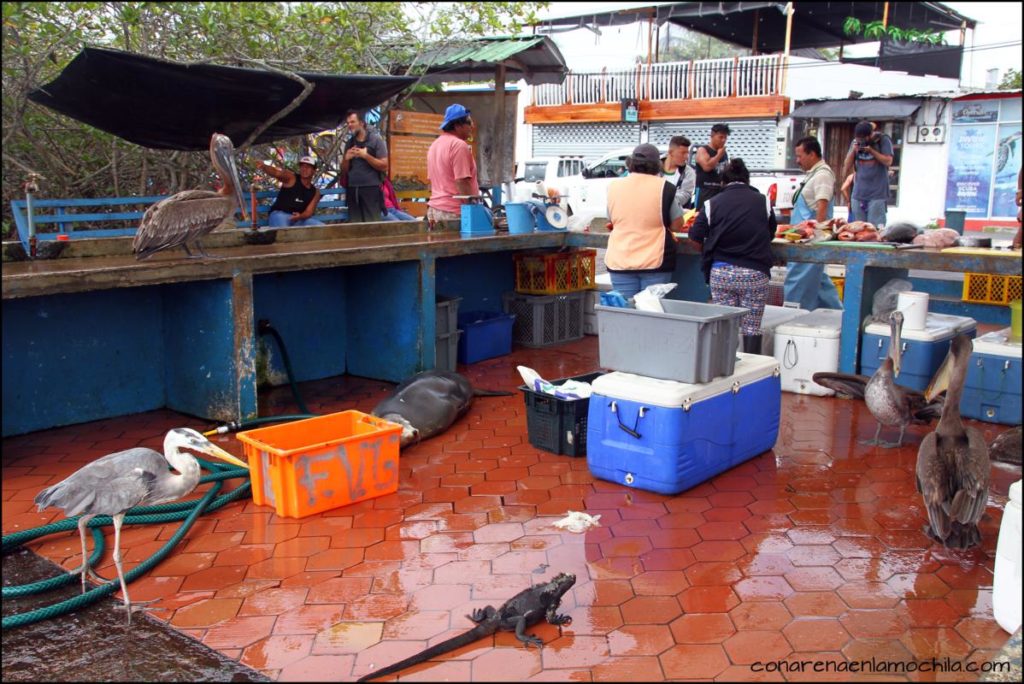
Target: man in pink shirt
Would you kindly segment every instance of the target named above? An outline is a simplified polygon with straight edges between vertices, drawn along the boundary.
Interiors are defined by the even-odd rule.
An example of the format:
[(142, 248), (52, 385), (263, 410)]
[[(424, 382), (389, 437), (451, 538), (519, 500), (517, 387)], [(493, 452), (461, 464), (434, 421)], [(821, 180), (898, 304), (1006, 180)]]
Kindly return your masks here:
[(461, 104), (453, 104), (448, 107), (441, 125), (442, 134), (430, 145), (427, 157), (428, 178), (431, 186), (431, 195), (428, 205), (427, 219), (431, 230), (457, 230), (461, 219), (461, 207), (465, 200), (456, 199), (456, 195), (480, 195), (476, 166), (471, 146), (466, 142), (472, 135), (474, 124), (470, 116), (470, 111)]

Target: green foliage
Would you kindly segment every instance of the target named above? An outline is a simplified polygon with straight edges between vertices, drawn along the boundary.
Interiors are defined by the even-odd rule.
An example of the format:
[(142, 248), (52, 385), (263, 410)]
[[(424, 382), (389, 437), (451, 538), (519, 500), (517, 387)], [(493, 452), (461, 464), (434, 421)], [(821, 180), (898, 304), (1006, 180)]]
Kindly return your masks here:
[[(160, 151), (141, 148), (27, 101), (28, 92), (54, 79), (85, 45), (115, 48), (173, 60), (294, 71), (420, 75), (429, 65), (420, 59), (410, 65), (410, 56), (429, 52), (428, 48), (465, 44), (468, 40), (498, 33), (518, 33), (547, 2), (466, 2), (462, 3), (384, 2), (359, 3), (339, 2), (3, 2), (3, 215), (9, 214), (9, 200), (20, 195), (20, 182), (29, 171), (41, 174), (40, 197), (99, 196), (170, 193), (206, 182), (210, 167), (206, 154)], [(293, 152), (309, 144), (304, 139), (286, 141)]]
[(1022, 83), (1021, 70), (1010, 68), (1008, 68), (1001, 81), (998, 87), (1001, 90), (1010, 90), (1021, 89)]
[(896, 41), (915, 42), (934, 45), (941, 45), (946, 43), (943, 33), (931, 30), (922, 30), (914, 28), (906, 29), (895, 26), (885, 26), (880, 19), (863, 24), (857, 17), (847, 16), (843, 25), (843, 32), (850, 36), (862, 36), (867, 39), (879, 41), (886, 37), (891, 40)]

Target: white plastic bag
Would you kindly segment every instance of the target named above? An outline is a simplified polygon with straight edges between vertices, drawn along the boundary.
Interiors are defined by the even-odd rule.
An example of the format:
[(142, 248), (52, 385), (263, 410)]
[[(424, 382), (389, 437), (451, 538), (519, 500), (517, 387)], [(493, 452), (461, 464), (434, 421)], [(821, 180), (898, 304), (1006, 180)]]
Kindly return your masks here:
[(637, 310), (663, 313), (664, 309), (661, 303), (661, 299), (670, 292), (677, 287), (677, 283), (667, 283), (665, 284), (658, 284), (649, 286), (634, 296), (634, 305)]

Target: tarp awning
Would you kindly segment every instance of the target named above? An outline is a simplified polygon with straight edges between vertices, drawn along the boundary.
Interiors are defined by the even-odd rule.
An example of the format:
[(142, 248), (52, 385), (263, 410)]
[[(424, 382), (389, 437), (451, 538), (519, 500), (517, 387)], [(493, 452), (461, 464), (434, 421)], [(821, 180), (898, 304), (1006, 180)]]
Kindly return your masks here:
[(561, 84), (569, 71), (563, 56), (552, 39), (542, 35), (480, 38), (468, 44), (441, 48), (436, 51), (427, 51), (419, 57), (419, 61), (431, 64), (423, 81), (429, 83), (444, 81), (489, 81), (494, 79), (497, 65), (504, 64), (507, 76), (511, 80), (525, 79), (528, 84)]
[[(545, 19), (538, 23), (539, 28), (600, 27), (628, 24), (651, 19), (659, 25), (669, 22), (742, 47), (751, 47), (756, 34), (758, 52), (765, 53), (781, 52), (784, 48), (786, 29), (785, 2), (751, 2), (691, 2), (655, 3), (645, 7), (584, 13), (568, 17)], [(790, 49), (832, 47), (844, 44), (873, 42), (877, 39), (846, 35), (842, 29), (847, 16), (857, 17), (863, 24), (882, 19), (888, 3), (888, 24), (905, 29), (940, 31), (959, 30), (964, 22), (967, 28), (974, 29), (976, 22), (937, 2), (793, 2), (794, 11)]]
[(911, 117), (920, 107), (923, 101), (919, 98), (893, 98), (889, 99), (854, 99), (807, 102), (796, 107), (789, 115), (794, 118), (810, 119), (897, 119)]
[[(243, 143), (259, 126), (290, 103), (302, 90), (301, 84), (281, 74), (265, 70), (209, 65), (184, 64), (105, 48), (85, 47), (55, 80), (31, 92), (28, 97), (33, 101), (136, 144), (157, 149), (207, 150), (212, 132), (227, 134), (236, 145)], [(307, 98), (294, 110), (263, 132), (255, 142), (267, 143), (291, 136), (337, 128), (349, 109), (369, 109), (387, 100), (414, 82), (415, 78), (398, 76), (342, 75), (296, 72), (315, 86)]]

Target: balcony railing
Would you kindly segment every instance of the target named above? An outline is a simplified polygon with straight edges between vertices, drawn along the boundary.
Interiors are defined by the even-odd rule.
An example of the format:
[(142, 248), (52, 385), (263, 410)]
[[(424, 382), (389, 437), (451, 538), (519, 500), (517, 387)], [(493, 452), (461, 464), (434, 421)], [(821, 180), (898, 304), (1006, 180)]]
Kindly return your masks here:
[(636, 65), (633, 69), (604, 70), (600, 72), (569, 72), (562, 84), (547, 84), (535, 86), (533, 90), (533, 104), (539, 106), (554, 106), (570, 104), (594, 104), (619, 101), (626, 98), (655, 101), (716, 98), (772, 96), (781, 93), (783, 65), (783, 55), (761, 55), (757, 56)]

